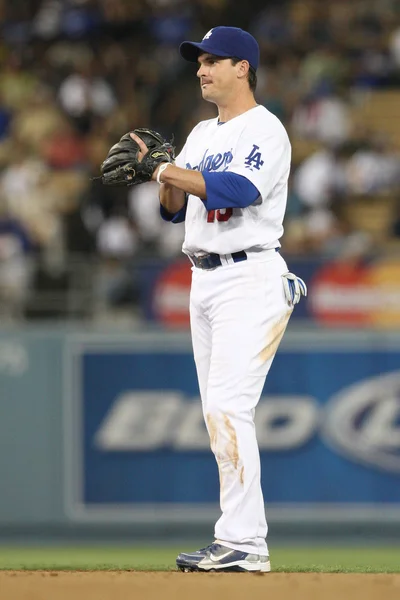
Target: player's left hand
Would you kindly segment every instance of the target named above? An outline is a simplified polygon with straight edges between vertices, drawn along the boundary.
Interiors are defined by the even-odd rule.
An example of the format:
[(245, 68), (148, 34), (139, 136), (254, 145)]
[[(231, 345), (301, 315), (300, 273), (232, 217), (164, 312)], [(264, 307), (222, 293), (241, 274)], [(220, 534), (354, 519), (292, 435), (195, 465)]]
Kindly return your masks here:
[(292, 273), (288, 272), (282, 275), (285, 296), (287, 301), (290, 306), (293, 306), (299, 302), (302, 296), (307, 296), (307, 287), (304, 280)]
[(104, 185), (131, 186), (150, 181), (158, 166), (163, 163), (173, 163), (174, 159), (174, 147), (169, 143), (158, 133), (149, 129), (143, 128), (139, 128), (131, 132), (126, 133), (117, 144), (113, 145), (100, 168), (102, 174), (101, 179)]

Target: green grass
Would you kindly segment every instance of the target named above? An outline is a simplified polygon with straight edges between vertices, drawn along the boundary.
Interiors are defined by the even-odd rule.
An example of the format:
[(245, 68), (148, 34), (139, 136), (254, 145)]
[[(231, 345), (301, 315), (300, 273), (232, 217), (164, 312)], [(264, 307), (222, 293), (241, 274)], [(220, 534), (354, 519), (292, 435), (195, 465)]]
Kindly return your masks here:
[[(182, 549), (189, 550), (194, 548), (180, 548), (96, 547), (13, 547), (0, 547), (0, 570), (137, 570), (156, 571), (175, 570), (175, 557)], [(271, 557), (273, 572), (318, 572), (367, 573), (400, 573), (400, 547), (381, 547), (309, 548), (275, 548)]]

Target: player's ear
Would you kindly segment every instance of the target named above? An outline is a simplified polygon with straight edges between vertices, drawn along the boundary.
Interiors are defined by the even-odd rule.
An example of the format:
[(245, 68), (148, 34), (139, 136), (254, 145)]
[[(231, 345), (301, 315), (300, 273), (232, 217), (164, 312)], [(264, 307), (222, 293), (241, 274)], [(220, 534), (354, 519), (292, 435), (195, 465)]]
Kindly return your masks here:
[(237, 63), (238, 71), (237, 71), (239, 79), (246, 78), (249, 71), (249, 66), (250, 68), (249, 62), (245, 60), (241, 61)]

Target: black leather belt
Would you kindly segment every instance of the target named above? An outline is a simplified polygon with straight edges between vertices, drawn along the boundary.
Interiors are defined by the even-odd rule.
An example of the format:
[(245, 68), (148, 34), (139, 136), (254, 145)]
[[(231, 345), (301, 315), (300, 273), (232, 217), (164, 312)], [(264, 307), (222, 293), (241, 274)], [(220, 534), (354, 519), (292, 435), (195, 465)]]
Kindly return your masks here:
[[(205, 270), (211, 270), (216, 268), (222, 266), (221, 255), (214, 253), (208, 253), (210, 254), (199, 255), (201, 256), (192, 255), (188, 255), (189, 259), (195, 267)], [(233, 260), (234, 264), (235, 263), (247, 260), (247, 256), (246, 252), (242, 250), (225, 256), (230, 256)], [(274, 252), (279, 252), (280, 248), (276, 247)]]
[[(195, 267), (206, 270), (214, 269), (222, 265), (222, 263), (220, 255), (215, 253), (211, 253), (203, 255), (197, 256), (193, 255), (189, 255), (189, 258)], [(235, 263), (238, 262), (247, 260), (247, 255), (245, 251), (239, 251), (231, 254), (230, 255)]]

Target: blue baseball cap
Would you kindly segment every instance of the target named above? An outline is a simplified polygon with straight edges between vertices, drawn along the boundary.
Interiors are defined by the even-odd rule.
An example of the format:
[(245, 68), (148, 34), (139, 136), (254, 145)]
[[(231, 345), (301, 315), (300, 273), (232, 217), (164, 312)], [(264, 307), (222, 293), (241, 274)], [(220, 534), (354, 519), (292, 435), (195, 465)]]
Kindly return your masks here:
[(210, 30), (203, 38), (201, 42), (184, 41), (179, 48), (181, 56), (186, 60), (192, 62), (197, 62), (198, 58), (201, 53), (207, 53), (226, 58), (235, 57), (243, 60), (247, 60), (252, 68), (256, 71), (258, 67), (260, 54), (258, 44), (255, 38), (247, 32), (239, 28), (233, 27), (219, 26)]

